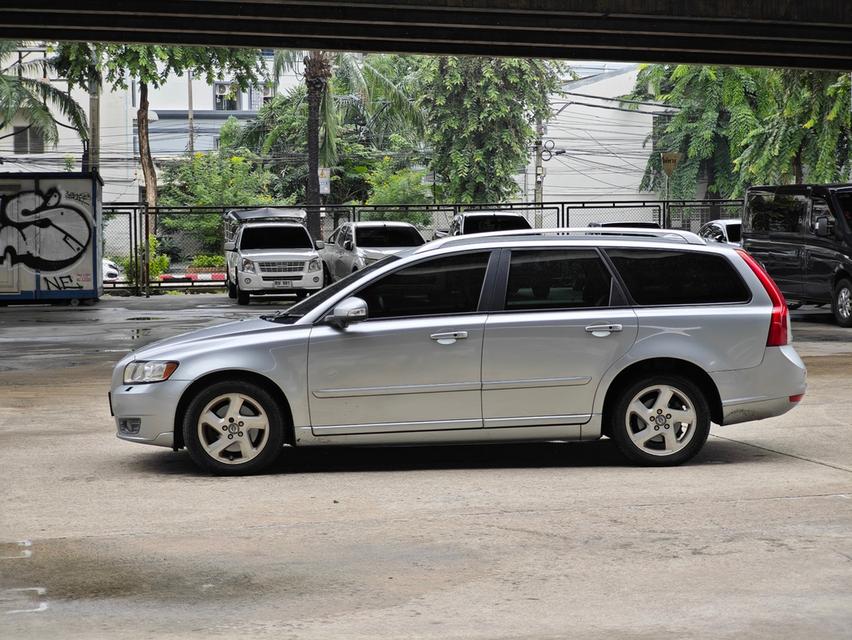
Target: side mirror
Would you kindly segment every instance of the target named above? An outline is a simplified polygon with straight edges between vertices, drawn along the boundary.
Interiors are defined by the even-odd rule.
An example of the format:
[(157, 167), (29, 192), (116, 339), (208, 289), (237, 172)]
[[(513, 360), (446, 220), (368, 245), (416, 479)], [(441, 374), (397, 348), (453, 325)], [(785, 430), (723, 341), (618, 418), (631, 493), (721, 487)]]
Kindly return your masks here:
[(317, 250), (320, 250), (324, 248), (326, 246), (325, 245), (324, 241), (318, 240), (316, 241), (315, 242), (315, 246)]
[(821, 216), (816, 219), (815, 235), (822, 237), (826, 237), (829, 235), (828, 222), (828, 218), (824, 216)]
[(344, 243), (343, 248), (348, 251), (351, 251), (353, 247), (353, 244), (351, 240), (345, 240)]
[(367, 303), (362, 299), (354, 296), (345, 299), (336, 305), (331, 312), (325, 319), (326, 323), (341, 329), (345, 328), (349, 323), (363, 321), (368, 318), (368, 308)]
[(226, 241), (224, 244), (224, 250), (227, 251), (234, 251), (235, 249), (235, 242), (231, 241)]

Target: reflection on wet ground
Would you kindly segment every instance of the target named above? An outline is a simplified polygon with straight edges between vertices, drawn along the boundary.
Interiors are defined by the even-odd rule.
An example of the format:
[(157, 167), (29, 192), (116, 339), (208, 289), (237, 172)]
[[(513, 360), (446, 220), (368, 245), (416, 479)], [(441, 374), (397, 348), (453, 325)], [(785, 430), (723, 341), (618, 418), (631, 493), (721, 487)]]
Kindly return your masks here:
[(286, 298), (271, 298), (247, 307), (239, 307), (224, 295), (209, 294), (162, 296), (149, 298), (105, 297), (94, 307), (75, 307), (40, 305), (0, 307), (0, 371), (37, 369), (102, 363), (112, 364), (128, 352), (155, 341), (194, 330), (243, 318), (253, 318), (269, 312), (270, 308), (280, 309), (290, 306), (294, 300)]

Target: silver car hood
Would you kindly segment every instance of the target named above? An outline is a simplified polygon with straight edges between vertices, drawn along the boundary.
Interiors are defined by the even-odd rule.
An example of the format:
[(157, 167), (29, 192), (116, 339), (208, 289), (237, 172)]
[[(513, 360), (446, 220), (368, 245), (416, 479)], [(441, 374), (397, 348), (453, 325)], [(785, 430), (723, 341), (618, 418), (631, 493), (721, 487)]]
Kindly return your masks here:
[(317, 257), (318, 253), (313, 249), (262, 249), (240, 250), (241, 257), (257, 261), (306, 261)]
[(189, 332), (148, 344), (129, 355), (130, 359), (138, 360), (161, 359), (168, 359), (174, 357), (176, 352), (187, 348), (192, 349), (202, 342), (215, 342), (220, 340), (259, 334), (273, 331), (277, 334), (295, 327), (295, 325), (282, 324), (259, 319), (244, 319)]
[(360, 253), (366, 258), (374, 259), (378, 260), (388, 256), (398, 254), (406, 249), (411, 248), (409, 247), (372, 248), (359, 247)]

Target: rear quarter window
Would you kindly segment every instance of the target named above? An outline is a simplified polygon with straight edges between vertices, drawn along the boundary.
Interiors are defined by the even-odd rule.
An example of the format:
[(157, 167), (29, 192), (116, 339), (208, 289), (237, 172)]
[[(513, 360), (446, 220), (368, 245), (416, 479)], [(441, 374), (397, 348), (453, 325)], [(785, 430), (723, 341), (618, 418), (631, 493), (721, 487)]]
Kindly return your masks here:
[(621, 276), (631, 296), (638, 305), (684, 305), (697, 304), (740, 303), (749, 301), (751, 297), (749, 290), (731, 263), (724, 256), (702, 253), (671, 250), (613, 249), (606, 252)]

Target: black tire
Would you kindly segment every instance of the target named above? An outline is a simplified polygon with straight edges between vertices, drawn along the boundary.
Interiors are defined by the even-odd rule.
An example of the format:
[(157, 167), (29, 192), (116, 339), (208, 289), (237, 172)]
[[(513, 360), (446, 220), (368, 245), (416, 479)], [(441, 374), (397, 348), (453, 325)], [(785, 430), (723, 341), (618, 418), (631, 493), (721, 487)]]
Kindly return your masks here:
[(796, 310), (802, 307), (802, 303), (800, 302), (788, 302), (787, 306), (789, 310)]
[(333, 283), (333, 279), (327, 264), (324, 261), (323, 266), (323, 288)]
[[(708, 402), (700, 388), (689, 378), (675, 374), (654, 374), (637, 378), (622, 389), (614, 404), (606, 413), (606, 431), (615, 442), (621, 452), (631, 461), (646, 466), (666, 466), (682, 464), (695, 456), (702, 448), (709, 434), (710, 426), (710, 410)], [(658, 415), (666, 421), (659, 424), (649, 419), (653, 415), (656, 420), (657, 411), (651, 403), (648, 416), (640, 422), (628, 408), (637, 395), (656, 386), (670, 387), (677, 393), (667, 406), (677, 405), (685, 400), (682, 406), (691, 405), (696, 417), (689, 431), (674, 422), (665, 411)], [(687, 441), (671, 454), (665, 454), (666, 443), (670, 433), (677, 441), (681, 429)], [(653, 435), (649, 432), (650, 440), (641, 447), (634, 442), (630, 434), (642, 436), (643, 428), (654, 429)], [(646, 402), (654, 399), (652, 395)]]
[(231, 280), (230, 275), (227, 278), (227, 292), (229, 298), (234, 299), (237, 297), (237, 287), (234, 281)]
[(835, 287), (832, 302), (832, 311), (836, 321), (839, 326), (847, 328), (852, 327), (852, 283), (849, 279), (841, 278)]
[(236, 286), (236, 299), (238, 305), (248, 305), (250, 302), (250, 297), (249, 293), (241, 290), (238, 283)]
[[(225, 380), (206, 387), (191, 400), (183, 417), (182, 427), (185, 446), (191, 458), (199, 467), (218, 475), (248, 475), (262, 472), (275, 462), (282, 452), (285, 436), (285, 418), (279, 405), (267, 390), (253, 383), (239, 380), (229, 381)], [(237, 461), (230, 463), (221, 461), (213, 457), (206, 449), (201, 440), (202, 436), (198, 431), (203, 430), (205, 438), (219, 431), (207, 426), (199, 427), (200, 416), (207, 406), (218, 397), (228, 394), (239, 394), (251, 400), (246, 405), (246, 412), (253, 407), (260, 407), (265, 413), (268, 420), (268, 435), (262, 447), (256, 455), (243, 463), (239, 463), (240, 451), (233, 452)], [(225, 450), (225, 455), (231, 455), (227, 449), (238, 448), (231, 445)], [(263, 438), (256, 432), (254, 437), (261, 437), (260, 442)]]

